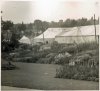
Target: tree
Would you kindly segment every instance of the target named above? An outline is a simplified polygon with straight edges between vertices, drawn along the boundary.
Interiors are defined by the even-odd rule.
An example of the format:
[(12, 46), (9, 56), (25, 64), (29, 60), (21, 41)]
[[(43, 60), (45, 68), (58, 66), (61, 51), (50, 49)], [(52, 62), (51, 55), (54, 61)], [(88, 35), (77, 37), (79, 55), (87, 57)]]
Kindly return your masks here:
[(49, 26), (49, 23), (45, 21), (43, 21), (42, 24), (42, 29), (41, 29), (43, 33)]
[(63, 25), (63, 20), (59, 20), (58, 25), (60, 27), (64, 26)]
[(77, 26), (77, 21), (73, 19), (72, 21), (71, 19), (71, 23), (70, 26), (73, 27)]
[(26, 30), (26, 26), (22, 21), (22, 24), (18, 24), (18, 28), (16, 28), (20, 31), (25, 31)]
[[(14, 22), (8, 21), (1, 21), (1, 27), (2, 25), (1, 30), (1, 40), (3, 41), (5, 37), (4, 38), (4, 34), (6, 34), (6, 37), (9, 37), (7, 35), (11, 34), (10, 33), (10, 31), (14, 24), (12, 23)], [(9, 30), (9, 31), (8, 32), (8, 30)]]
[(12, 47), (12, 49), (17, 48), (19, 45), (18, 38), (17, 34), (13, 33), (12, 32), (11, 42), (10, 43), (10, 47)]
[[(13, 29), (13, 22), (9, 21), (2, 21), (2, 27), (1, 31), (2, 29), (1, 36), (2, 38), (1, 43), (2, 47), (2, 51), (7, 52), (8, 52), (15, 48), (16, 47), (18, 47), (18, 41), (16, 37), (16, 34), (13, 32), (16, 32), (12, 30), (11, 32), (11, 29)], [(5, 37), (5, 35), (6, 35), (6, 36)]]
[(59, 26), (58, 22), (51, 21), (53, 22), (50, 23), (50, 27), (54, 28), (55, 27), (59, 27)]
[(2, 21), (1, 24), (2, 28), (1, 26), (1, 30), (7, 30), (11, 29), (11, 26), (12, 28), (14, 24), (12, 23), (14, 22), (8, 21)]
[(37, 34), (42, 28), (42, 21), (40, 20), (35, 20), (34, 23), (35, 29), (37, 30)]
[(61, 25), (64, 27), (70, 27), (71, 25), (71, 21), (72, 20), (68, 19)]
[(87, 18), (82, 18), (81, 20), (81, 24), (84, 26), (87, 25)]

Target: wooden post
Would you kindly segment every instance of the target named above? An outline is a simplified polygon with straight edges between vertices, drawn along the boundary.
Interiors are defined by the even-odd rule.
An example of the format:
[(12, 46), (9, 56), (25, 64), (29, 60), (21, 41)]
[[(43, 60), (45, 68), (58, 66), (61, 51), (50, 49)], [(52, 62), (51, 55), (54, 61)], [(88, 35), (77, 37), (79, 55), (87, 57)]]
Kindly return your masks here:
[(95, 18), (95, 13), (94, 16), (94, 22), (95, 34), (95, 40), (97, 43), (96, 33), (96, 29)]

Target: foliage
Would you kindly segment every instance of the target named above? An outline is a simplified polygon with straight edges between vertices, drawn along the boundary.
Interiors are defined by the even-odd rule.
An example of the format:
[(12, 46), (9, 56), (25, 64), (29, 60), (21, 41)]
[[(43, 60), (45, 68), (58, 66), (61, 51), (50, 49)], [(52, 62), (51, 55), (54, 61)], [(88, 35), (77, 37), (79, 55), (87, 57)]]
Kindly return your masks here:
[(59, 48), (59, 52), (68, 52), (72, 54), (73, 54), (84, 51), (88, 50), (92, 50), (97, 49), (98, 51), (99, 44), (98, 44), (95, 42), (89, 42), (87, 43), (83, 43), (79, 44), (71, 45), (66, 46), (60, 49)]
[[(92, 42), (90, 43), (86, 43), (77, 45), (78, 47), (78, 52), (74, 54), (70, 60), (68, 61), (72, 61), (73, 59), (73, 62), (77, 61), (81, 61), (85, 63), (84, 61), (88, 61), (89, 63), (90, 64), (93, 60), (94, 64), (95, 65), (88, 66), (90, 65), (86, 65), (87, 63), (83, 65), (77, 64), (73, 66), (68, 66), (70, 65), (66, 64), (59, 69), (57, 69), (56, 73), (56, 77), (59, 78), (75, 79), (80, 80), (84, 80), (95, 81), (99, 81), (99, 47), (97, 43), (96, 42)], [(61, 51), (69, 51), (70, 52), (69, 50), (72, 50), (72, 48), (67, 49), (66, 47), (66, 50), (65, 49)], [(76, 47), (75, 50), (76, 52)]]
[(64, 47), (61, 49), (60, 48), (60, 52), (65, 52), (72, 53), (73, 54), (77, 52), (77, 47), (73, 45), (68, 45), (70, 46)]
[(25, 31), (26, 30), (26, 26), (22, 21), (22, 24), (19, 24), (18, 29), (20, 31)]
[[(60, 19), (59, 22), (55, 22), (53, 21), (50, 23), (50, 27), (71, 27), (80, 26), (93, 25), (94, 23), (93, 17), (90, 18), (92, 19), (83, 18), (82, 16), (82, 18), (75, 20), (76, 19), (71, 19), (69, 18), (64, 21), (61, 22), (61, 25), (60, 23)], [(97, 21), (96, 19), (96, 24), (99, 24), (99, 17)]]
[(94, 41), (95, 42), (91, 42), (79, 44), (77, 45), (79, 53), (80, 51), (91, 50), (98, 49), (99, 45), (100, 44), (98, 44)]
[(63, 78), (72, 79), (85, 80), (96, 81), (100, 81), (96, 79), (100, 78), (99, 77), (99, 66), (88, 67), (86, 66), (71, 66), (67, 65), (62, 67), (61, 68), (56, 70), (56, 77), (59, 78)]
[(47, 64), (51, 64), (52, 61), (51, 58), (41, 58), (35, 63), (40, 63)]
[(64, 57), (56, 59), (52, 62), (55, 64), (60, 64), (61, 65), (68, 64), (70, 59), (72, 58), (70, 57)]
[(58, 50), (62, 48), (60, 44), (59, 45), (57, 41), (55, 41), (51, 44), (51, 48), (52, 52), (56, 52), (56, 53), (60, 51)]
[(8, 30), (12, 28), (14, 24), (13, 23), (12, 21), (2, 21), (1, 24), (2, 25), (1, 30), (3, 31), (4, 30)]
[[(2, 30), (1, 28), (2, 33), (1, 31), (1, 36), (2, 40), (1, 38), (2, 51), (8, 52), (12, 50), (16, 47), (18, 47), (19, 44), (17, 38), (16, 37), (16, 33), (15, 35), (14, 31), (12, 31), (13, 26), (13, 22), (9, 21), (2, 21), (1, 25), (2, 23)], [(6, 36), (3, 35), (7, 34), (6, 35)]]
[(34, 22), (34, 26), (37, 31), (37, 33), (40, 31), (44, 32), (49, 26), (48, 22), (39, 20), (35, 20)]
[[(23, 35), (29, 36), (33, 36), (33, 37), (40, 34), (39, 32), (42, 31), (43, 32), (48, 28), (52, 28), (63, 27), (61, 28), (68, 27), (73, 27), (80, 26), (93, 25), (94, 23), (93, 17), (90, 18), (92, 19), (83, 18), (83, 17), (79, 19), (74, 20), (76, 19), (71, 19), (69, 18), (64, 21), (62, 20), (57, 21), (59, 22), (53, 22), (55, 21), (50, 22), (38, 20), (36, 20), (32, 23), (25, 24), (24, 22), (16, 24), (13, 24), (14, 25), (13, 30), (14, 32), (15, 30), (16, 34), (21, 35), (21, 34), (22, 30), (24, 33), (22, 35), (25, 34)], [(11, 21), (7, 22), (10, 24), (6, 24), (6, 26), (1, 28), (4, 28), (4, 30), (9, 28), (6, 27), (9, 26), (13, 25), (11, 24), (13, 23)], [(99, 18), (95, 20), (96, 24), (99, 24)], [(6, 23), (4, 22), (3, 20), (2, 25)]]
[(9, 64), (2, 64), (1, 66), (1, 70), (15, 70), (17, 67), (15, 65), (11, 64), (7, 63)]

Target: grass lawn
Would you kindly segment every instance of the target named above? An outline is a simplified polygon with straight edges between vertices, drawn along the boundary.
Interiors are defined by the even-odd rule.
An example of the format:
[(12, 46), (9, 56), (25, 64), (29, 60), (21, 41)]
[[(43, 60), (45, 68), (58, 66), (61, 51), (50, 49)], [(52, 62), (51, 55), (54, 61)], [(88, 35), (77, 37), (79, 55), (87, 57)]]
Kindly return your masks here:
[(26, 63), (14, 62), (13, 64), (17, 66), (18, 68), (19, 66), (19, 69), (13, 70), (2, 70), (1, 73), (1, 85), (4, 86), (20, 87), (23, 88), (37, 89), (44, 90), (98, 90), (99, 88), (99, 84), (98, 82), (86, 81), (76, 80), (68, 79), (64, 79), (54, 78), (56, 74), (56, 69), (60, 68), (59, 67), (59, 65), (47, 64), (42, 64)]

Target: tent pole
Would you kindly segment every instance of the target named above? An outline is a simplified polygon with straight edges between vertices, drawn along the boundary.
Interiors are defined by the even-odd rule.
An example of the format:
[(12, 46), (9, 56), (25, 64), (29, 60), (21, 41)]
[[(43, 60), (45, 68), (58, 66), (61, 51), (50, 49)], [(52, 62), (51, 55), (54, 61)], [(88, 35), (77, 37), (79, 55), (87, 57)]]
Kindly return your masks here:
[(43, 44), (44, 42), (44, 31), (43, 33)]
[(94, 22), (95, 34), (95, 40), (97, 43), (96, 34), (96, 29), (95, 18), (95, 13), (94, 16)]

